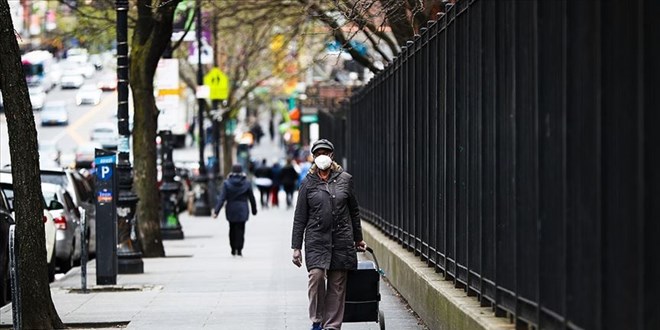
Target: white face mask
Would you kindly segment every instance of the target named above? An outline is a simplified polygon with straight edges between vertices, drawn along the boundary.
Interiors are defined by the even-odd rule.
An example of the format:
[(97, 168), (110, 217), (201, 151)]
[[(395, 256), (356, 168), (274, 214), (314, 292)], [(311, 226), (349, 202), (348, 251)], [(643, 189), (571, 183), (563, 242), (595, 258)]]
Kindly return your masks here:
[(319, 169), (324, 170), (328, 169), (330, 166), (332, 162), (332, 160), (329, 156), (325, 155), (318, 155), (314, 160), (315, 163)]

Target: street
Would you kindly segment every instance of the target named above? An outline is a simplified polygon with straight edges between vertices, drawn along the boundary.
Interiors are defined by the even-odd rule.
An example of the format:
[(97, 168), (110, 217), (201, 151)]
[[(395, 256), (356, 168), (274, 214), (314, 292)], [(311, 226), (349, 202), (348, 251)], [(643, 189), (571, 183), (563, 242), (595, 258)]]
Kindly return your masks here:
[[(65, 101), (69, 110), (69, 125), (41, 127), (41, 111), (34, 111), (35, 123), (37, 129), (38, 141), (47, 141), (51, 143), (57, 143), (63, 154), (62, 166), (73, 160), (73, 152), (78, 145), (89, 141), (90, 132), (94, 123), (103, 122), (116, 122), (117, 92), (104, 92), (99, 105), (76, 105), (75, 97), (78, 89), (61, 89), (58, 85), (47, 94), (45, 103), (56, 101)], [(5, 113), (0, 113), (0, 168), (10, 163), (9, 140)], [(102, 71), (97, 71), (92, 78), (86, 80), (85, 84), (96, 84), (106, 72), (110, 72), (111, 68), (107, 68)]]

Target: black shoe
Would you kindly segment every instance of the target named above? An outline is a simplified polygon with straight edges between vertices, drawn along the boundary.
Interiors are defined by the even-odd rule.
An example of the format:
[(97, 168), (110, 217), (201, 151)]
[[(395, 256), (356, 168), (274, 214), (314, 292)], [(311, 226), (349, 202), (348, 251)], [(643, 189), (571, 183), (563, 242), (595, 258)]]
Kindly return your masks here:
[(237, 250), (236, 254), (239, 256), (242, 256), (242, 250)]
[(231, 252), (231, 253), (234, 257), (236, 254), (236, 250), (232, 249)]
[(312, 324), (312, 326), (311, 330), (322, 330), (321, 324), (320, 322), (316, 322)]

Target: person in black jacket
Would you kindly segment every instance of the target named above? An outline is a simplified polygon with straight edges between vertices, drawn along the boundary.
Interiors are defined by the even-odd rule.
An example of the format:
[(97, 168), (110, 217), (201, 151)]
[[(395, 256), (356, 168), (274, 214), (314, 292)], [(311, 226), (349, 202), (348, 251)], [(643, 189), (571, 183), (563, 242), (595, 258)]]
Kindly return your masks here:
[(272, 168), (267, 165), (267, 160), (264, 158), (259, 166), (255, 169), (254, 173), (255, 177), (255, 183), (260, 192), (260, 200), (262, 208), (268, 208), (269, 201), (270, 195), (270, 191), (273, 184), (273, 175)]
[(226, 201), (227, 202), (226, 211), (226, 218), (229, 223), (229, 238), (231, 249), (231, 254), (241, 256), (244, 245), (245, 224), (249, 217), (248, 201), (252, 210), (252, 215), (257, 215), (257, 207), (250, 180), (249, 181), (240, 164), (236, 164), (232, 166), (232, 171), (224, 182), (222, 188), (219, 200), (213, 211), (212, 217), (215, 219)]
[(293, 262), (298, 268), (302, 266), (302, 247), (304, 238), (306, 267), (309, 273), (308, 278), (309, 315), (313, 330), (328, 329), (340, 329), (343, 321), (347, 278), (347, 272), (357, 268), (357, 250), (363, 251), (367, 248), (362, 236), (358, 203), (354, 194), (352, 176), (346, 172), (332, 159), (334, 147), (328, 140), (323, 139), (315, 142), (312, 146), (311, 151), (314, 157), (314, 162), (300, 188), (295, 211), (292, 235)]
[(298, 171), (297, 171), (293, 165), (292, 158), (288, 157), (285, 165), (281, 171), (279, 177), (280, 182), (286, 194), (286, 199), (287, 209), (291, 208), (292, 204), (293, 194), (295, 190), (299, 175)]

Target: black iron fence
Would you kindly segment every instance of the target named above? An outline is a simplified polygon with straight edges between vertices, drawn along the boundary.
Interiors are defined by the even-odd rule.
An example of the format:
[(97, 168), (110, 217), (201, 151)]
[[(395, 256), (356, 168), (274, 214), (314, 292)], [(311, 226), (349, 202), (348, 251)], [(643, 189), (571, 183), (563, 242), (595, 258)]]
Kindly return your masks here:
[(658, 1), (481, 1), (461, 1), (414, 39), (388, 67), (351, 99), (344, 132), (341, 117), (321, 116), (321, 135), (344, 141), (349, 173), (353, 174), (364, 218), (371, 222), (482, 303), (492, 306), (497, 315), (510, 315), (518, 325), (563, 329), (660, 329), (658, 305), (660, 209), (660, 164), (659, 53)]

